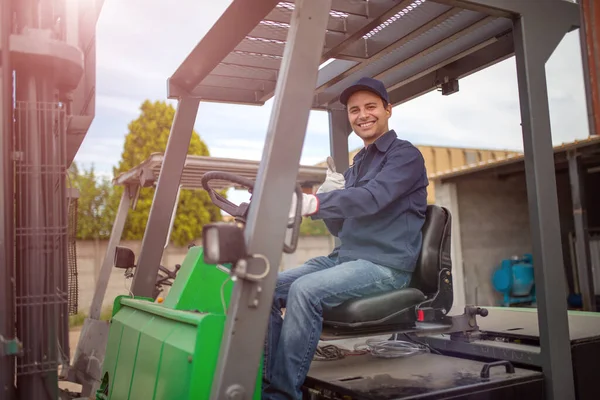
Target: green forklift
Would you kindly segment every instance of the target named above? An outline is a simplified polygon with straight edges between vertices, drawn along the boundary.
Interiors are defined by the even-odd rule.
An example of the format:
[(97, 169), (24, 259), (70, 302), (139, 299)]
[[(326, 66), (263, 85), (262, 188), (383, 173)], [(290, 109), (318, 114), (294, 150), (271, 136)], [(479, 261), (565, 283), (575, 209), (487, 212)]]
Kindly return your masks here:
[[(156, 181), (140, 169), (139, 183), (126, 185), (105, 260), (106, 270), (122, 268), (134, 277), (129, 294), (115, 298), (111, 321), (103, 326), (93, 312), (85, 323), (72, 368), (73, 380), (83, 384), (83, 395), (99, 400), (144, 399), (203, 399), (226, 400), (260, 399), (262, 351), (281, 254), (295, 252), (301, 219), (298, 211), (292, 224), (287, 220), (293, 193), (300, 194), (299, 165), (310, 110), (325, 110), (329, 113), (331, 152), (337, 170), (348, 169), (348, 136), (351, 132), (345, 111), (337, 99), (345, 86), (363, 75), (384, 81), (394, 106), (438, 88), (444, 96), (457, 92), (459, 79), (514, 55), (517, 66), (533, 250), (538, 309), (521, 310), (461, 304), (458, 313), (453, 285), (457, 265), (452, 264), (452, 216), (447, 208), (428, 205), (422, 248), (411, 287), (371, 297), (352, 300), (324, 312), (323, 343), (348, 343), (374, 336), (388, 343), (410, 342), (423, 351), (411, 357), (375, 357), (370, 354), (313, 362), (303, 389), (305, 399), (600, 399), (592, 360), (600, 357), (600, 318), (596, 313), (568, 313), (563, 273), (545, 70), (545, 63), (565, 34), (580, 27), (580, 5), (567, 0), (528, 1), (508, 0), (302, 0), (282, 2), (274, 0), (234, 0), (168, 81), (168, 98), (178, 100), (177, 111)], [(191, 244), (182, 266), (172, 269), (160, 265), (182, 179), (188, 166), (187, 150), (200, 101), (260, 106), (273, 96), (274, 102), (263, 153), (253, 178), (218, 168), (202, 172), (199, 185), (208, 192), (214, 204), (233, 217), (234, 222), (205, 225), (201, 245)], [(140, 253), (118, 245), (126, 213), (139, 185), (157, 186)], [(217, 193), (222, 182), (248, 189), (252, 195), (249, 203), (234, 204)], [(109, 278), (101, 279), (94, 298), (102, 299)], [(159, 294), (164, 285), (172, 286), (164, 299)], [(427, 345), (424, 340), (436, 337), (437, 345)]]

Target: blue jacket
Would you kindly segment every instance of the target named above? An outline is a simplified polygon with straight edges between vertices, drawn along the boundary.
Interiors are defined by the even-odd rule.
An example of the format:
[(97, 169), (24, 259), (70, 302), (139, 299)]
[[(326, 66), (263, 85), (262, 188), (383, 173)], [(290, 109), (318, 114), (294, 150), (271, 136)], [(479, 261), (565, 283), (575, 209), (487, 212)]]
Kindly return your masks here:
[(413, 273), (422, 242), (421, 230), (424, 222), (427, 204), (427, 192), (428, 180), (423, 157), (420, 151), (409, 142), (398, 138), (393, 129), (380, 137), (371, 145), (361, 150), (354, 158), (353, 166), (343, 173), (347, 184), (345, 189), (316, 195), (319, 205), (318, 211), (312, 215), (312, 219), (323, 219), (331, 234), (338, 237), (341, 243), (330, 256), (338, 256), (341, 262), (359, 259), (367, 260), (377, 264)]

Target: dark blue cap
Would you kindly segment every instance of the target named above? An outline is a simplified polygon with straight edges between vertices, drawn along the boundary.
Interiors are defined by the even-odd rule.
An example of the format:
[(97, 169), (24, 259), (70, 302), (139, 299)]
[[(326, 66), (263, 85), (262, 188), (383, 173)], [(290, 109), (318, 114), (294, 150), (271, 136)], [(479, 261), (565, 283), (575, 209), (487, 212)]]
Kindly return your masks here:
[(390, 103), (388, 94), (384, 84), (380, 81), (373, 78), (367, 77), (363, 77), (347, 88), (341, 93), (340, 98), (340, 102), (346, 107), (348, 100), (351, 95), (358, 91), (366, 90), (374, 93), (381, 97), (386, 103)]

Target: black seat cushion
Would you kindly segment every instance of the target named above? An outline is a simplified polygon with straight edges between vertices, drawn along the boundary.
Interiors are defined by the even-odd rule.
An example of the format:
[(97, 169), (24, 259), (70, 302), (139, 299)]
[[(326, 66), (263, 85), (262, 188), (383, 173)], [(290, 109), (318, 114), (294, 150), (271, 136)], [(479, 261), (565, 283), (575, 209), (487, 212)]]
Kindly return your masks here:
[(323, 323), (325, 327), (366, 328), (381, 325), (405, 324), (414, 322), (416, 318), (414, 307), (434, 294), (438, 289), (438, 275), (441, 268), (445, 267), (451, 269), (450, 250), (450, 235), (451, 217), (447, 209), (434, 205), (428, 205), (424, 225), (422, 229), (423, 239), (422, 248), (411, 281), (410, 287), (356, 299), (351, 299), (336, 307), (323, 310)]
[[(396, 291), (393, 291), (355, 299), (349, 300), (336, 307), (330, 308), (324, 308), (323, 313), (324, 325), (343, 326), (349, 327), (376, 324), (389, 324), (406, 322), (407, 318), (403, 314), (410, 311), (416, 305), (425, 300), (425, 295), (417, 289), (413, 288), (407, 288)], [(408, 320), (415, 320), (409, 316)]]

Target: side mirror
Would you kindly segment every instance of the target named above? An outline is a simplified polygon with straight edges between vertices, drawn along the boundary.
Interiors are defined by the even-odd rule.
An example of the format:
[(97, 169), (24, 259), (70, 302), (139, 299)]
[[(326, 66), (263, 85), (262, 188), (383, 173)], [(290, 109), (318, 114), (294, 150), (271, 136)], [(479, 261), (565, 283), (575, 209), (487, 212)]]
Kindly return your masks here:
[(214, 264), (235, 263), (240, 260), (247, 258), (247, 253), (243, 228), (235, 224), (223, 222), (218, 222), (204, 225), (202, 234), (204, 257), (205, 262), (209, 264)]
[(114, 265), (116, 268), (127, 269), (135, 267), (135, 255), (133, 251), (127, 247), (117, 246), (116, 248), (114, 260)]

